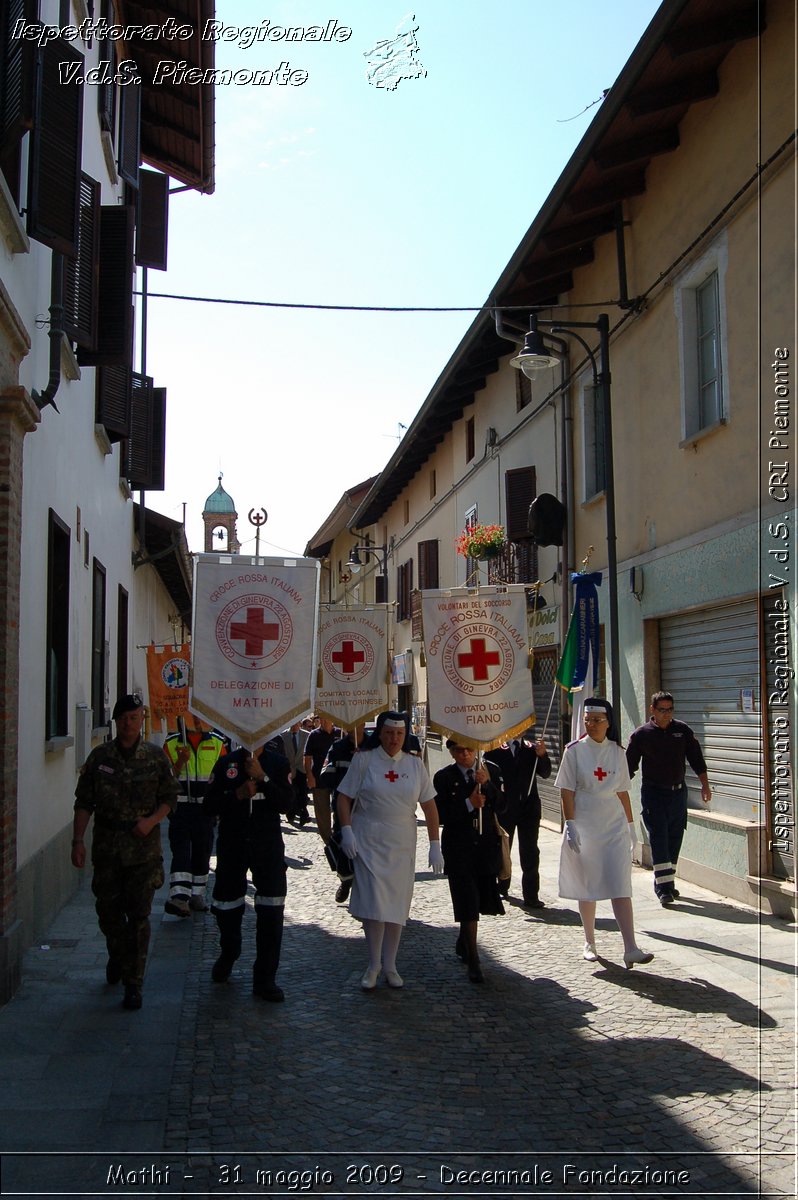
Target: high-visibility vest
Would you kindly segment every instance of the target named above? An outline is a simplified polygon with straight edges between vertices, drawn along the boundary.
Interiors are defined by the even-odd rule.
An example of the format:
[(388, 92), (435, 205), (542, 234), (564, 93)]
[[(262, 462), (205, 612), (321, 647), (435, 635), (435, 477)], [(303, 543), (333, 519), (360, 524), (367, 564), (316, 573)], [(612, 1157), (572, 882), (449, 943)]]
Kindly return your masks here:
[[(207, 788), (207, 784), (213, 768), (218, 760), (226, 751), (226, 743), (222, 737), (213, 733), (203, 734), (198, 743), (194, 744), (196, 736), (191, 733), (187, 734), (185, 743), (181, 734), (175, 733), (169, 735), (164, 742), (164, 750), (173, 766), (176, 774), (182, 785), (184, 795), (191, 799), (201, 799)], [(178, 750), (185, 745), (191, 752), (185, 764), (179, 771), (176, 766)]]

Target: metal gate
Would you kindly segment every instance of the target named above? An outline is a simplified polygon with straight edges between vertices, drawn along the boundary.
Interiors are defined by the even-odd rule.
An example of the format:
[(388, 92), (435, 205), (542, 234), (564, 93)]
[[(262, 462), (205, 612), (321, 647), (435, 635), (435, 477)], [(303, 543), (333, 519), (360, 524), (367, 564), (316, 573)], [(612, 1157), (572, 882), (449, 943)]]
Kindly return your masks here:
[[(713, 810), (745, 820), (764, 821), (761, 698), (757, 599), (661, 618), (659, 625), (662, 688), (674, 694), (675, 717), (690, 725), (702, 746), (713, 791)], [(699, 781), (689, 768), (687, 778), (691, 807), (702, 808)]]
[(559, 790), (552, 786), (559, 766), (561, 754), (561, 715), (560, 710), (562, 690), (555, 680), (558, 661), (558, 649), (545, 650), (535, 649), (532, 675), (533, 695), (536, 718), (536, 736), (542, 734), (550, 704), (552, 705), (545, 736), (546, 745), (553, 769), (549, 780), (538, 780), (538, 789), (541, 800), (542, 817), (560, 826), (561, 811)]

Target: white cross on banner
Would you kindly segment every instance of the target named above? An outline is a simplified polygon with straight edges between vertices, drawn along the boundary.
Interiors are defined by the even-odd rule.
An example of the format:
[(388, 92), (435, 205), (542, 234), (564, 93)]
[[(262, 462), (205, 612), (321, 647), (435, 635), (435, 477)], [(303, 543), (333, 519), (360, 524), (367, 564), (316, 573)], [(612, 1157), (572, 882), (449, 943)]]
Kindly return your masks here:
[(315, 656), (320, 563), (310, 558), (287, 559), (205, 554), (195, 559), (190, 709), (251, 751), (259, 747), (269, 736), (312, 708), (316, 667)]
[(319, 617), (318, 655), (322, 673), (316, 693), (315, 708), (318, 715), (327, 716), (344, 729), (350, 730), (369, 719), (388, 706), (387, 607), (364, 608), (332, 606), (322, 606)]
[(503, 589), (480, 588), (478, 592), (434, 590), (422, 592), (422, 613), (426, 654), (429, 727), (475, 749), (491, 749), (530, 727), (534, 710), (527, 629), (526, 591), (523, 585), (509, 585)]

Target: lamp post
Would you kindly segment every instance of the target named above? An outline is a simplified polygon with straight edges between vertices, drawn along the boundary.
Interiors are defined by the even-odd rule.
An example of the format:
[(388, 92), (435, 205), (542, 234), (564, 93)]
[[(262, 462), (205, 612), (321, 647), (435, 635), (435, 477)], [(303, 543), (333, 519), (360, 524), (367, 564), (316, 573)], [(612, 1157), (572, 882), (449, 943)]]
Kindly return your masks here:
[[(564, 323), (539, 319), (536, 313), (531, 313), (529, 331), (525, 337), (523, 349), (509, 363), (532, 379), (538, 370), (555, 366), (559, 360), (550, 354), (539, 332), (539, 326), (544, 326), (553, 334), (565, 334), (574, 338), (582, 345), (591, 361), (595, 393), (602, 398), (605, 463), (605, 481), (609, 614), (611, 682), (611, 701), (620, 727), (620, 671), (615, 506), (611, 410), (611, 379), (609, 359), (609, 319), (607, 314), (600, 314), (595, 322), (575, 321)], [(595, 354), (580, 333), (578, 329), (593, 329), (599, 333), (599, 363), (597, 367)]]

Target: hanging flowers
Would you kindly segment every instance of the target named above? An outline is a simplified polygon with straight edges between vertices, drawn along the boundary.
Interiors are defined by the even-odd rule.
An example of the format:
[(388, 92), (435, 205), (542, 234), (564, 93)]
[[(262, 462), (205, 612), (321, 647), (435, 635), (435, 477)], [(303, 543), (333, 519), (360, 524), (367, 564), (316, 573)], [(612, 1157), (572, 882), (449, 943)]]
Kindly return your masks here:
[(455, 541), (455, 548), (458, 554), (464, 557), (476, 559), (483, 559), (495, 557), (502, 553), (507, 543), (506, 534), (503, 526), (496, 524), (487, 525), (477, 524), (463, 530)]

